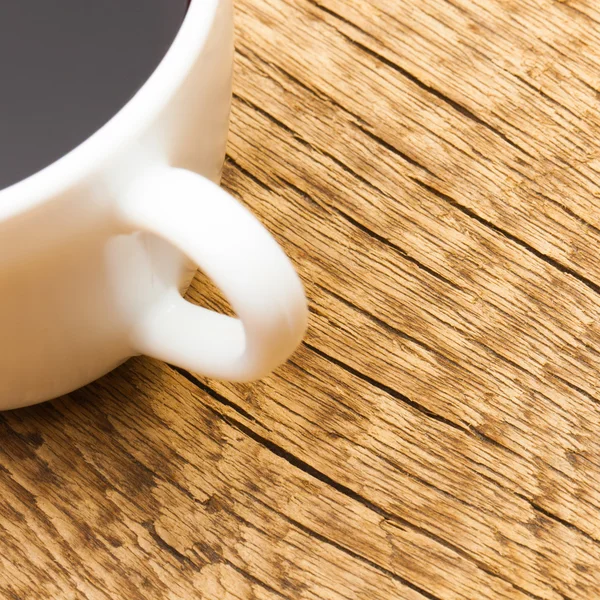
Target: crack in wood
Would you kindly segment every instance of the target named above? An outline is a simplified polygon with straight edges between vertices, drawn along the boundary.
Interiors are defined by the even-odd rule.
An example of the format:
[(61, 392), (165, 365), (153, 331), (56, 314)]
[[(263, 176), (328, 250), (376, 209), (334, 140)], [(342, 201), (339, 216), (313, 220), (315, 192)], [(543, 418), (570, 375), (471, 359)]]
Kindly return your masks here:
[[(371, 48), (352, 38), (342, 31), (338, 29), (338, 33), (351, 44), (355, 46), (367, 54), (405, 77), (424, 91), (434, 96), (444, 103), (450, 106), (460, 114), (477, 124), (485, 128), (517, 150), (521, 153), (535, 159), (533, 155), (513, 141), (505, 134), (478, 116), (466, 107), (435, 88), (423, 82), (413, 74)], [(314, 0), (305, 0), (324, 12), (354, 28), (366, 36), (372, 38), (370, 34), (338, 14), (323, 6)]]

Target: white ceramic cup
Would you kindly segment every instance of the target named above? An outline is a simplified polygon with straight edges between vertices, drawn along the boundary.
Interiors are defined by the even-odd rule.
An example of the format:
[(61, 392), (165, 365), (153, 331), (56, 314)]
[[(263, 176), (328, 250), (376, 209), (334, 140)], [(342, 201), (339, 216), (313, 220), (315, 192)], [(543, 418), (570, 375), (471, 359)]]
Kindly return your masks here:
[[(146, 354), (211, 377), (239, 381), (258, 379), (286, 360), (300, 342), (306, 328), (307, 308), (302, 286), (292, 266), (276, 242), (245, 208), (217, 186), (224, 157), (230, 104), (233, 55), (233, 26), (231, 0), (194, 0), (175, 41), (156, 71), (129, 103), (91, 138), (50, 166), (0, 192), (0, 409), (17, 408), (65, 394), (103, 375), (133, 355)], [(228, 317), (188, 303), (181, 297), (199, 265), (222, 290), (240, 319)]]

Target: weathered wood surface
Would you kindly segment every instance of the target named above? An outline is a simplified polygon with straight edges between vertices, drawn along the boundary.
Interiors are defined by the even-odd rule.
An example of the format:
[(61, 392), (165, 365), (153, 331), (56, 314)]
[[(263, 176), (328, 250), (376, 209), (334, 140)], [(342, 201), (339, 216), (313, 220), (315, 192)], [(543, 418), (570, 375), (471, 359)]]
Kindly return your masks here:
[[(237, 0), (236, 78), (231, 137), (223, 184), (261, 217), (292, 257), (307, 286), (312, 320), (306, 341), (291, 362), (265, 381), (252, 385), (230, 385), (204, 380), (149, 359), (136, 359), (94, 385), (52, 403), (0, 416), (0, 588), (3, 598), (300, 599), (598, 599), (600, 593), (600, 6), (593, 0)], [(189, 292), (192, 301), (223, 308), (221, 301), (200, 275)]]

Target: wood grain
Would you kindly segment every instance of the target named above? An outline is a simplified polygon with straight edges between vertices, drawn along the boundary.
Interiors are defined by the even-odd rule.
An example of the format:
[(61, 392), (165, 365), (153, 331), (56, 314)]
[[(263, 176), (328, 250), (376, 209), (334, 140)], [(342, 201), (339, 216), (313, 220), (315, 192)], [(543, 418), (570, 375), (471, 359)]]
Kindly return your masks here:
[[(290, 362), (266, 380), (249, 386), (213, 382), (157, 362), (139, 357), (99, 382), (54, 402), (0, 416), (0, 598), (25, 600), (41, 598), (264, 599), (524, 599), (575, 600), (600, 598), (600, 260), (600, 115), (600, 8), (590, 0), (238, 0), (235, 94), (224, 186), (258, 214), (291, 256), (307, 287), (312, 312), (308, 338)], [(201, 274), (189, 292), (190, 301), (227, 311), (227, 305)]]

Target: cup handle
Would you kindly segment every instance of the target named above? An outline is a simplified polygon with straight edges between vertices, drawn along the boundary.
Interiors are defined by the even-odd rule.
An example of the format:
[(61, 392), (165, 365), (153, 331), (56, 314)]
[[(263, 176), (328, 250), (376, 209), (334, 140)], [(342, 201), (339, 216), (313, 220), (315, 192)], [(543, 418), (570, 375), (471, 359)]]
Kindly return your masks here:
[(306, 329), (308, 312), (303, 286), (291, 263), (278, 244), (252, 214), (222, 189), (204, 177), (182, 169), (164, 167), (142, 177), (130, 187), (119, 205), (119, 219), (129, 231), (140, 230), (150, 232), (168, 241), (183, 252), (203, 270), (224, 293), (239, 318), (230, 317), (193, 305), (182, 298), (177, 289), (170, 290), (142, 314), (132, 331), (132, 345), (139, 352), (213, 378), (243, 382), (261, 378), (285, 361), (300, 343)]

